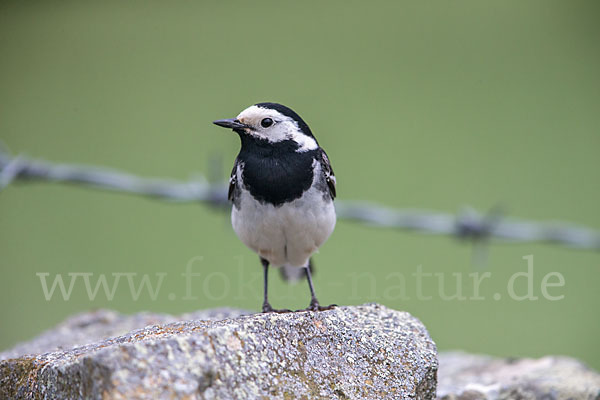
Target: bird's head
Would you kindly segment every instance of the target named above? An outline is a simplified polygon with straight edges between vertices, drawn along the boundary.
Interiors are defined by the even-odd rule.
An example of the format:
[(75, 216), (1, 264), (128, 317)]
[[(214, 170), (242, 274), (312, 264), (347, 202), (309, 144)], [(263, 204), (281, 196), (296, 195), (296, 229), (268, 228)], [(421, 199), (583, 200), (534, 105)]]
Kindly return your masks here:
[(298, 151), (306, 151), (318, 148), (318, 144), (307, 124), (303, 121), (301, 117), (288, 107), (275, 103), (258, 103), (245, 109), (236, 118), (217, 120), (212, 123), (222, 127), (229, 128), (238, 133), (241, 137), (245, 137), (273, 144), (286, 141), (294, 141), (298, 146)]

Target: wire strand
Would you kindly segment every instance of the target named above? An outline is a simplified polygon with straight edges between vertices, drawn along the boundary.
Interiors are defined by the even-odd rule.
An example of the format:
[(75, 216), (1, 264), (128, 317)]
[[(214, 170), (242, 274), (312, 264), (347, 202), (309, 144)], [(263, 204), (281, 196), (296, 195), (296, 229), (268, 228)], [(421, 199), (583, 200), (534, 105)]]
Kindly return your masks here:
[[(506, 217), (495, 209), (485, 215), (471, 208), (466, 208), (456, 215), (425, 210), (405, 209), (396, 209), (366, 202), (336, 200), (337, 219), (353, 221), (374, 227), (395, 229), (412, 230), (429, 234), (448, 235), (467, 240), (483, 242), (493, 238), (507, 242), (544, 242), (582, 249), (600, 250), (600, 231), (594, 229), (563, 222), (539, 222)], [(230, 205), (227, 199), (227, 185), (210, 183), (204, 179), (185, 182), (165, 179), (139, 177), (125, 172), (95, 166), (54, 163), (22, 156), (11, 156), (8, 151), (0, 146), (0, 191), (15, 181), (24, 182), (34, 180), (79, 184), (101, 189), (153, 197), (163, 200), (179, 202), (199, 202), (218, 208), (228, 208)]]

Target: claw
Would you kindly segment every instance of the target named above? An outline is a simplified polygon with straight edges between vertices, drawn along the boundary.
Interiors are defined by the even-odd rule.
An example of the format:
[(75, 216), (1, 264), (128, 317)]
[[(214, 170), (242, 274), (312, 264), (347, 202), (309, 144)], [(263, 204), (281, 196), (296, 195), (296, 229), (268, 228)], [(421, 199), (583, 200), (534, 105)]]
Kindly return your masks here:
[(330, 310), (338, 306), (336, 304), (332, 304), (327, 306), (322, 306), (317, 302), (312, 300), (310, 304), (307, 308), (303, 309), (297, 310), (297, 312), (308, 311), (313, 311), (313, 312)]
[(272, 312), (277, 313), (284, 313), (293, 312), (292, 310), (286, 309), (274, 309), (269, 303), (265, 303), (262, 307), (262, 313), (268, 313)]

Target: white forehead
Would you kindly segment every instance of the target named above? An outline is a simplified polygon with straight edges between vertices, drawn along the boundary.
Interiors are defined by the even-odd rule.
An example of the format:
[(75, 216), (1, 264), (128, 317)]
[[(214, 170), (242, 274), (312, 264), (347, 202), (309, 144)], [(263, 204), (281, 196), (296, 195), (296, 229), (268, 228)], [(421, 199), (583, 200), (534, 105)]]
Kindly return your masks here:
[(274, 109), (264, 108), (254, 105), (252, 105), (241, 112), (236, 118), (242, 122), (255, 122), (262, 119), (268, 117), (280, 121), (290, 119), (290, 118), (285, 116)]

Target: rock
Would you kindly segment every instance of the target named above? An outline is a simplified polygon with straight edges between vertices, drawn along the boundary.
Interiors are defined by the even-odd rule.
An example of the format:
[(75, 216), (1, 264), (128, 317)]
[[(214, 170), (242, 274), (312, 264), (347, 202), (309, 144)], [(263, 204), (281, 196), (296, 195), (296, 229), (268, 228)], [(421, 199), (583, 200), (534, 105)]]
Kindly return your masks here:
[(115, 311), (102, 309), (79, 314), (71, 317), (64, 321), (54, 328), (40, 335), (33, 340), (20, 344), (9, 350), (0, 354), (0, 360), (19, 357), (28, 354), (41, 354), (61, 350), (65, 350), (89, 344), (113, 337), (124, 335), (133, 330), (151, 325), (164, 324), (188, 320), (219, 320), (252, 314), (252, 311), (227, 308), (219, 308), (208, 310), (203, 310), (178, 316), (142, 312), (132, 315), (124, 315)]
[[(160, 399), (164, 398), (187, 399), (433, 399), (435, 395), (437, 365), (436, 348), (423, 325), (408, 313), (391, 310), (375, 304), (353, 307), (341, 307), (321, 312), (276, 313), (247, 315), (241, 310), (219, 310), (191, 315), (194, 319), (174, 323), (178, 318), (164, 315), (142, 314), (128, 317), (109, 311), (99, 311), (74, 317), (29, 343), (22, 344), (0, 355), (0, 398), (48, 399)], [(155, 324), (141, 329), (130, 330), (148, 323)]]
[(540, 399), (546, 400), (563, 399), (583, 399), (596, 400), (600, 399), (600, 374), (588, 368), (579, 361), (568, 357), (548, 356), (538, 359), (501, 359), (488, 356), (468, 354), (460, 352), (441, 352), (439, 358), (438, 400), (449, 400)]

